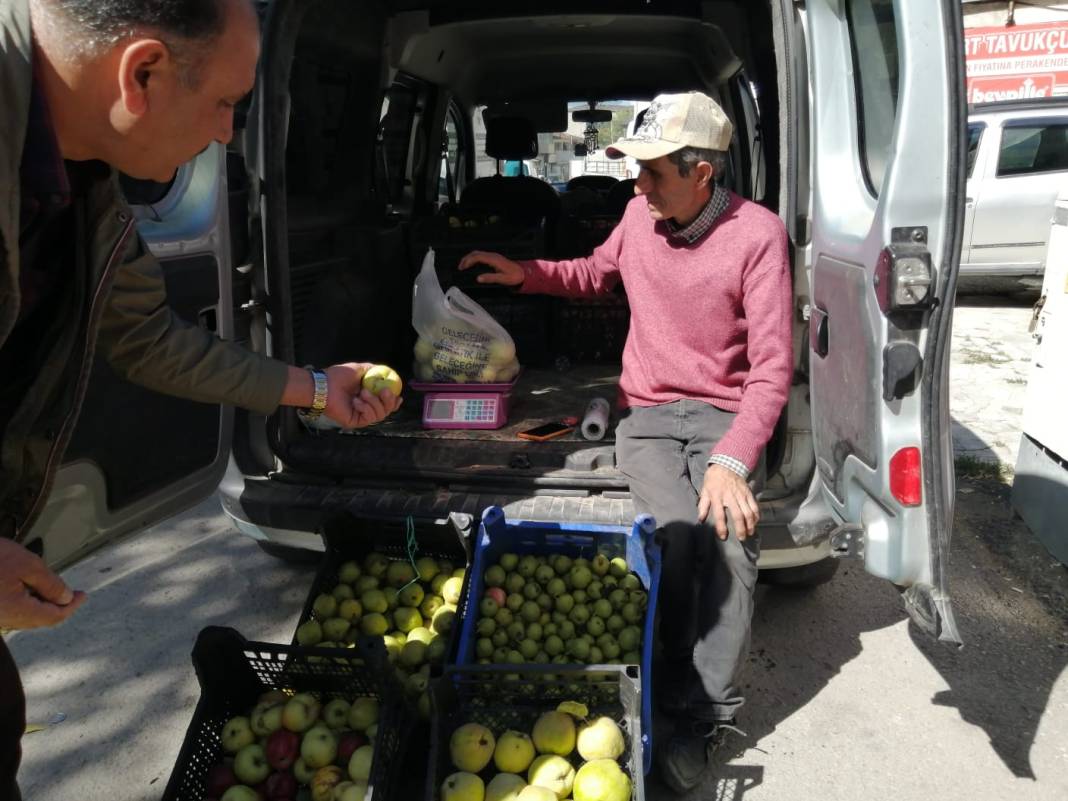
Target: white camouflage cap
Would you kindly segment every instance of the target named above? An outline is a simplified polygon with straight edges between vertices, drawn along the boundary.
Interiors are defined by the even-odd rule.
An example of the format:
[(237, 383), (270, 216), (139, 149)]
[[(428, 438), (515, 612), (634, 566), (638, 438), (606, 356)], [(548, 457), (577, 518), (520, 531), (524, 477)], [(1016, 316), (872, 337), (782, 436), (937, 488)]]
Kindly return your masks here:
[(641, 125), (632, 136), (623, 138), (605, 149), (607, 157), (614, 159), (628, 156), (641, 160), (653, 160), (687, 147), (692, 147), (722, 151), (728, 150), (734, 127), (720, 106), (704, 93), (690, 92), (677, 94), (664, 94), (656, 96), (647, 110)]

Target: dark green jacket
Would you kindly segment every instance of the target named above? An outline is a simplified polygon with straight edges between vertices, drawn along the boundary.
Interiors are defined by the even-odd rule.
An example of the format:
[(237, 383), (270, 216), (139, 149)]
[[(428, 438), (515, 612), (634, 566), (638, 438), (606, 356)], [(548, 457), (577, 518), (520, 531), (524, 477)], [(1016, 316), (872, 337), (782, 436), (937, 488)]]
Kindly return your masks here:
[[(0, 536), (19, 538), (27, 532), (42, 507), (78, 416), (95, 350), (101, 352), (120, 375), (147, 388), (197, 401), (232, 404), (265, 414), (275, 411), (287, 379), (287, 365), (255, 354), (176, 317), (168, 307), (161, 268), (137, 234), (131, 213), (122, 196), (113, 170), (108, 179), (96, 182), (85, 201), (76, 201), (75, 218), (83, 220), (84, 241), (78, 243), (74, 299), (67, 322), (48, 344), (47, 358), (35, 364), (19, 362), (32, 378), (29, 390), (9, 421), (0, 421)], [(0, 348), (13, 330), (20, 306), (19, 269), (20, 164), (27, 124), (32, 78), (32, 46), (28, 0), (0, 1)], [(103, 426), (121, 421), (101, 421)]]

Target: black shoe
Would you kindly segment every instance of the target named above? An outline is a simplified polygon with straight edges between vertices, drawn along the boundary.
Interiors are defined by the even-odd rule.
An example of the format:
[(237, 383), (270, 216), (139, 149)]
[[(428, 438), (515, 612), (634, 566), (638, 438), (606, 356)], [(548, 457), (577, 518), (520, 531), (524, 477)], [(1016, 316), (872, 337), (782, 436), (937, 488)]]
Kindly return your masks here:
[(655, 750), (662, 778), (672, 791), (680, 795), (687, 793), (702, 782), (712, 763), (713, 756), (730, 732), (746, 735), (734, 726), (734, 721), (708, 722), (691, 720), (679, 721), (673, 736), (665, 744)]

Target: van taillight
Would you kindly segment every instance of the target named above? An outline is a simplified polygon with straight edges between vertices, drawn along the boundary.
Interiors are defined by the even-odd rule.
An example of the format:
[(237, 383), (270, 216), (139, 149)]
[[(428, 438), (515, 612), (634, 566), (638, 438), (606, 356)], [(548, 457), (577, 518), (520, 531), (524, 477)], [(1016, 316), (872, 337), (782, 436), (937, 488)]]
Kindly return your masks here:
[(890, 460), (890, 487), (892, 495), (904, 506), (919, 506), (922, 500), (922, 483), (920, 450), (916, 447), (907, 447), (896, 452)]

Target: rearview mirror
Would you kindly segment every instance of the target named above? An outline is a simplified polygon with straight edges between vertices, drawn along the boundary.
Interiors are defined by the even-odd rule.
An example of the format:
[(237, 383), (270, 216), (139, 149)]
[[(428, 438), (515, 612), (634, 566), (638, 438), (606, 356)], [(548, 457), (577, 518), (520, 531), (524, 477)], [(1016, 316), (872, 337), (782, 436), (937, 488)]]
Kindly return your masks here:
[(604, 109), (579, 109), (572, 112), (572, 121), (590, 124), (597, 123), (611, 122), (613, 118), (612, 110)]

